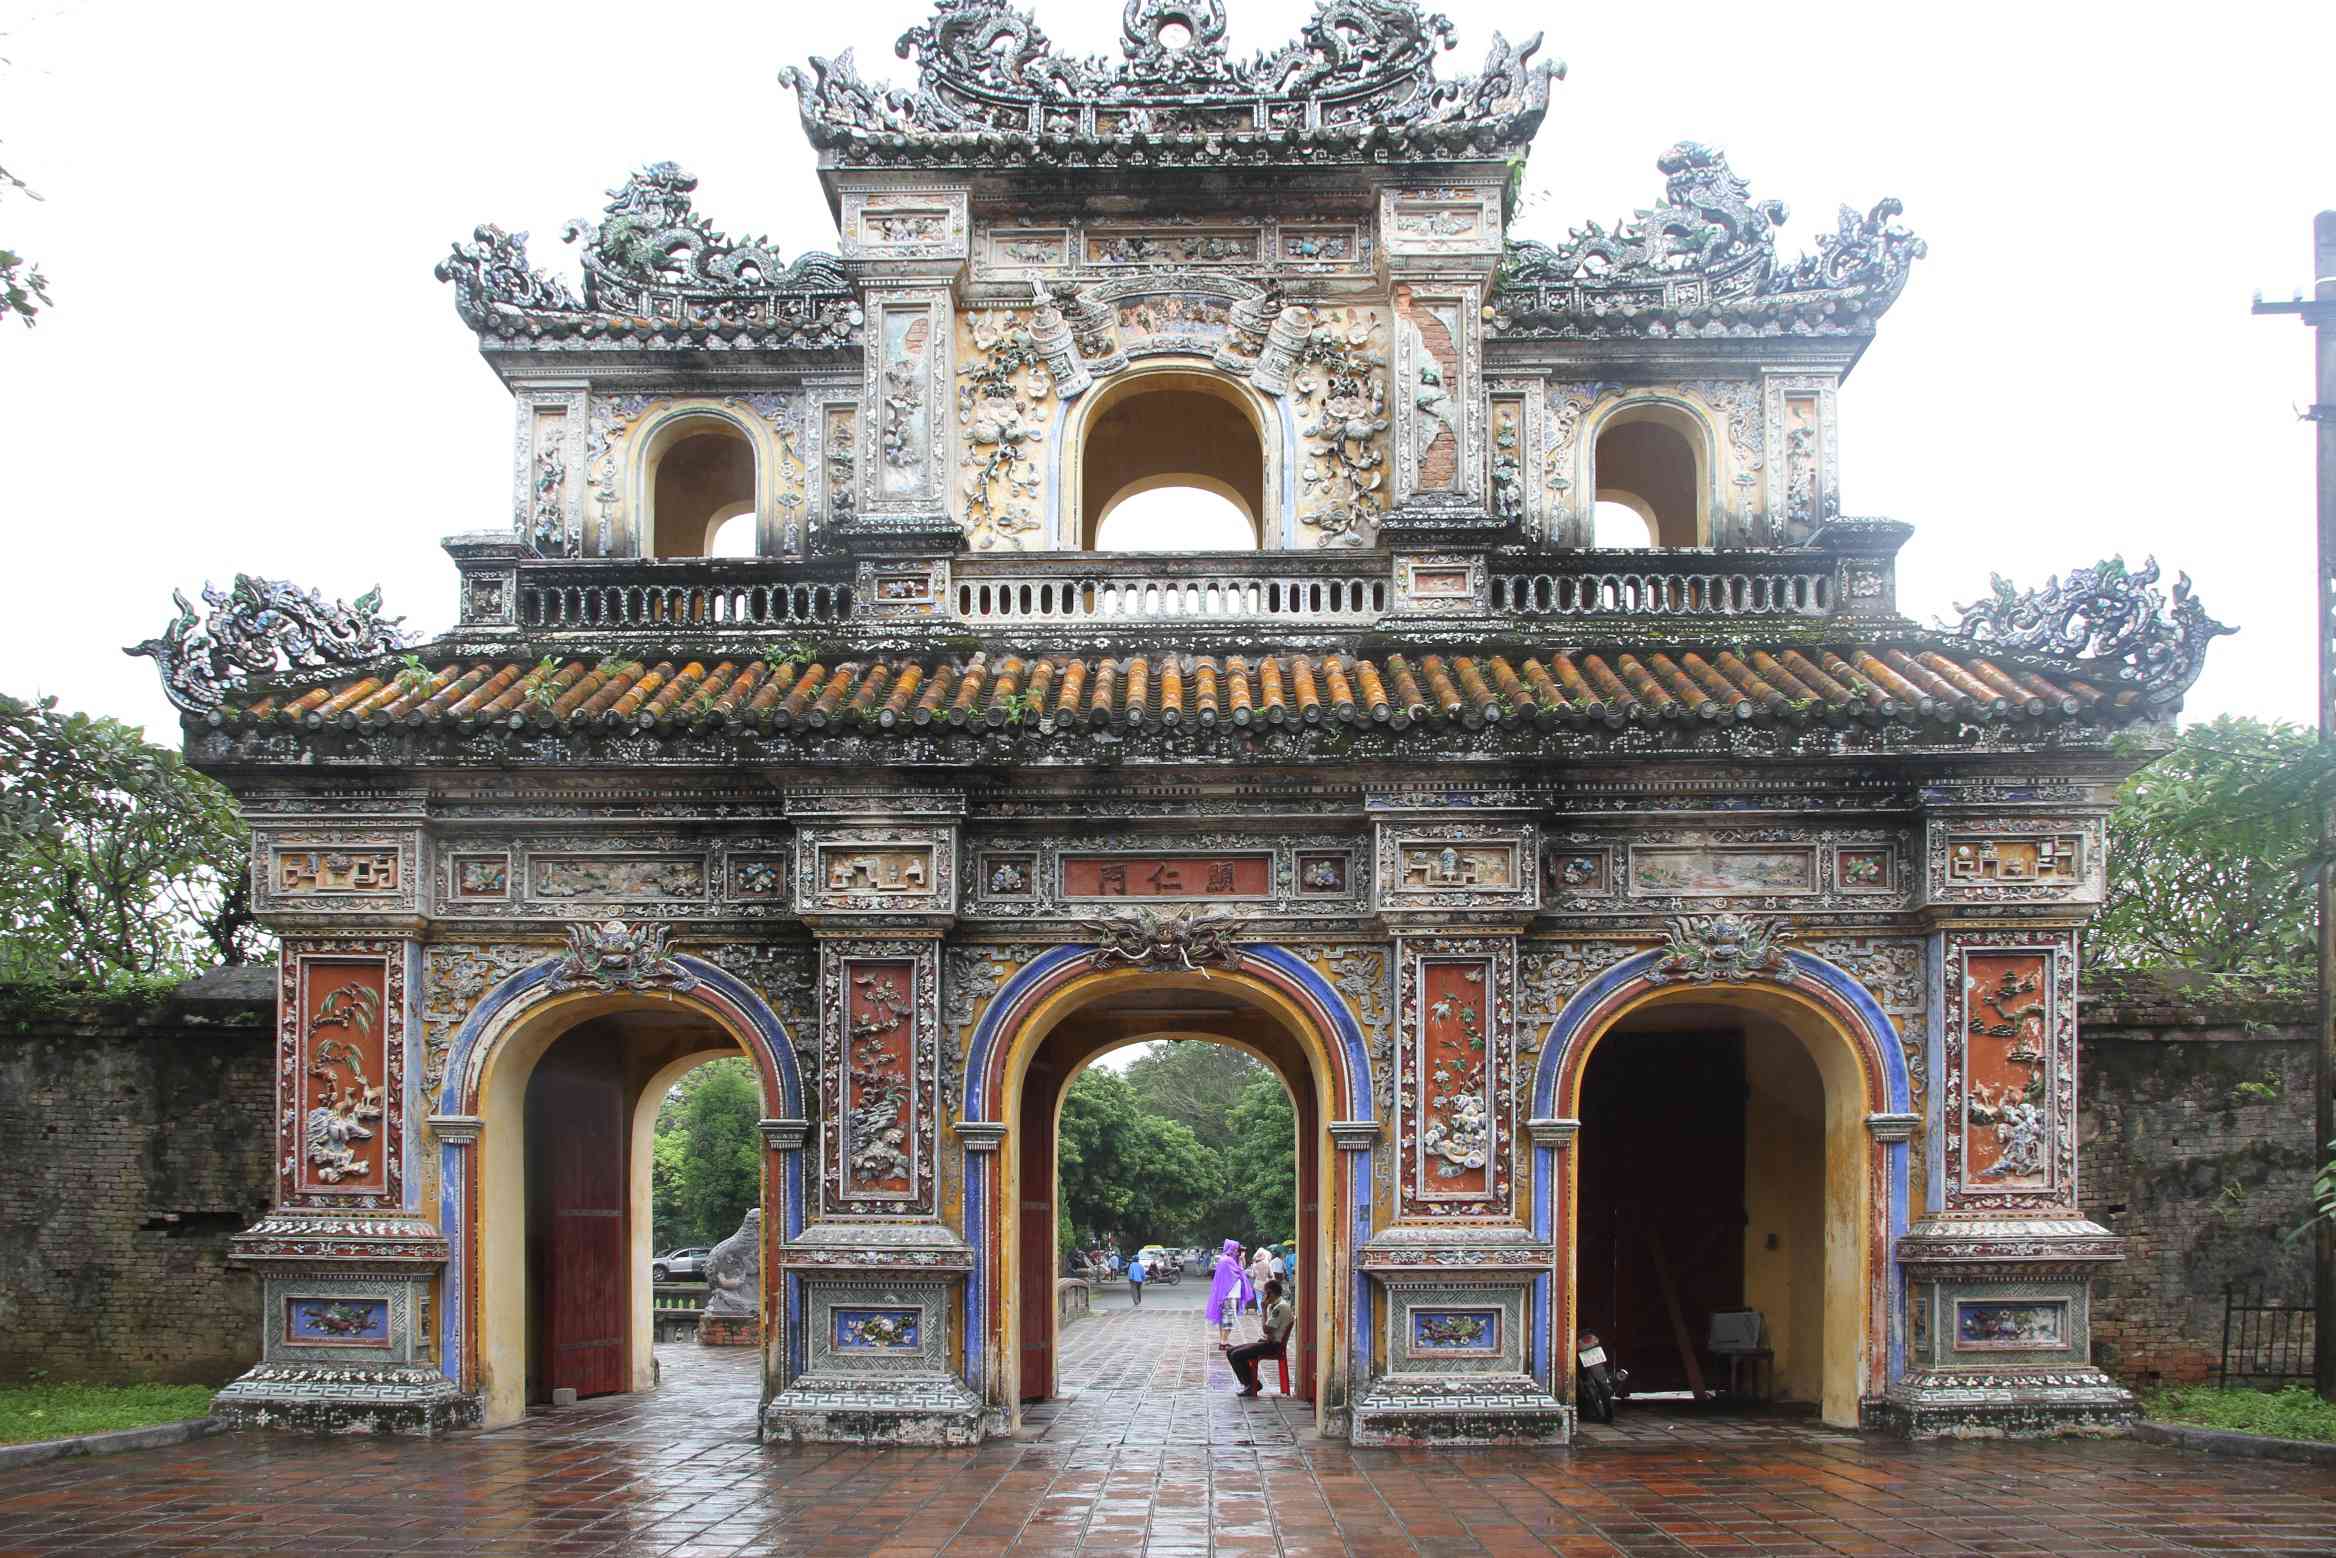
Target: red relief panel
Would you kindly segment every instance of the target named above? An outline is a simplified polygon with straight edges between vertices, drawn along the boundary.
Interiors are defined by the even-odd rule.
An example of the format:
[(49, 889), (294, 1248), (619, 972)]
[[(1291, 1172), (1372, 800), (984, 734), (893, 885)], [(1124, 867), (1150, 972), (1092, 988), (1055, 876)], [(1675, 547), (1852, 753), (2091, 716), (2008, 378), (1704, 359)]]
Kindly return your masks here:
[(300, 956), (287, 993), (281, 1095), (285, 1103), (281, 1146), (284, 1189), (300, 1198), (328, 1204), (377, 1205), (397, 1193), (402, 1050), (390, 1040), (397, 1019), (386, 960), (376, 957)]
[(847, 965), (847, 1050), (844, 1081), (842, 1168), (846, 1197), (914, 1197), (917, 1192), (917, 1068), (915, 1050), (916, 964), (911, 960), (856, 961)]
[(1491, 965), (1483, 961), (1427, 961), (1421, 967), (1420, 1014), (1414, 1076), (1415, 1132), (1411, 1147), (1416, 1176), (1416, 1195), (1420, 1200), (1490, 1200), (1493, 1190), (1495, 1050), (1492, 1040)]
[(1965, 956), (1962, 1010), (1964, 1065), (1963, 1184), (1969, 1189), (2046, 1190), (2053, 1184), (2055, 1129), (2052, 1001), (2050, 957), (2041, 951), (1973, 952)]
[(1235, 855), (1167, 854), (1161, 855), (1066, 855), (1061, 860), (1062, 894), (1068, 898), (1269, 898), (1272, 894), (1272, 858), (1263, 854)]

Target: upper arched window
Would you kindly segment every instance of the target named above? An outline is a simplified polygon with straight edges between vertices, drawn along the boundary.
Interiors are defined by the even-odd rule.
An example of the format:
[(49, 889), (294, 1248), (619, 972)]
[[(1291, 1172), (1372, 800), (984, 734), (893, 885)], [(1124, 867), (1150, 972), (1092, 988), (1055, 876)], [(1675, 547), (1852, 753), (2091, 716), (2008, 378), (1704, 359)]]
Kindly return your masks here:
[(1256, 549), (1270, 532), (1266, 455), (1260, 415), (1237, 387), (1203, 371), (1156, 370), (1133, 373), (1099, 391), (1086, 412), (1080, 444), (1076, 544), (1092, 550), (1210, 551)]
[[(754, 516), (758, 513), (756, 451), (743, 430), (721, 417), (705, 416), (679, 419), (658, 430), (648, 450), (645, 489), (648, 508), (641, 527), (644, 554), (657, 557), (716, 556), (715, 535), (722, 533), (721, 555), (754, 555)], [(743, 520), (745, 540), (741, 547), (730, 522)]]
[[(1624, 408), (1602, 423), (1592, 455), (1595, 484), (1594, 545), (1652, 545), (1662, 547), (1692, 547), (1709, 544), (1710, 524), (1704, 426), (1689, 412), (1666, 404), (1643, 404)], [(1648, 540), (1607, 540), (1609, 529), (1629, 534), (1610, 504), (1643, 520)]]

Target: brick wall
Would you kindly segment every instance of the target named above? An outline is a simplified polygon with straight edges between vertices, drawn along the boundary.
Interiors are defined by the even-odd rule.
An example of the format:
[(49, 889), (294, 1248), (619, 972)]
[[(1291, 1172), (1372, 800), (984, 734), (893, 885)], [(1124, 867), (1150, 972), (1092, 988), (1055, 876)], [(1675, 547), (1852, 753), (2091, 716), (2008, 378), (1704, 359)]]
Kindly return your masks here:
[(2311, 1304), (2310, 1242), (2287, 1243), (2283, 1235), (2306, 1218), (2313, 1167), (2312, 1010), (2309, 1000), (2219, 997), (2167, 976), (2110, 971), (2089, 975), (2080, 1004), (2080, 1187), (2085, 1214), (2128, 1239), (2128, 1260), (2094, 1288), (2094, 1361), (2134, 1386), (2204, 1380), (2220, 1358), (2226, 1285), (2260, 1291), (2266, 1301)]
[(226, 1240), (263, 1214), (270, 1199), (273, 969), (221, 971), (153, 1003), (59, 1003), (0, 988), (0, 1383), (44, 1369), (51, 1380), (226, 1382), (258, 1359), (258, 1279), (225, 1269)]

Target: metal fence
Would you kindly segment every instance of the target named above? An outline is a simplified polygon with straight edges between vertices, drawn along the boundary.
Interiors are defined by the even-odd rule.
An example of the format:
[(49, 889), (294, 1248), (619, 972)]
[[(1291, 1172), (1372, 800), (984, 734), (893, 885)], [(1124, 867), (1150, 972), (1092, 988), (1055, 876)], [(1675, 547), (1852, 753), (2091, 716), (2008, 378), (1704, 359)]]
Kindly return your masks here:
[(2314, 1311), (2310, 1304), (2265, 1303), (2260, 1293), (2244, 1296), (2235, 1288), (2226, 1288), (2222, 1350), (2214, 1382), (2220, 1388), (2274, 1389), (2291, 1382), (2310, 1384), (2314, 1378)]

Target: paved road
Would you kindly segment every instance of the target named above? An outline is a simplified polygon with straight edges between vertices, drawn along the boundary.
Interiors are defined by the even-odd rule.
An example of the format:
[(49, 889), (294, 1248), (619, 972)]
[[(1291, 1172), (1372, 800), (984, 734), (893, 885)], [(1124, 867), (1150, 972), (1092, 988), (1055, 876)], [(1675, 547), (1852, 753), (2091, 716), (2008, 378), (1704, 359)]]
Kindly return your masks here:
[(750, 1350), (660, 1347), (664, 1387), (540, 1415), (510, 1429), (437, 1441), (307, 1439), (258, 1432), (0, 1473), (0, 1555), (244, 1553), (500, 1555), (698, 1555), (1297, 1554), (1842, 1554), (2336, 1552), (2336, 1478), (2321, 1469), (2203, 1458), (2132, 1442), (1908, 1445), (1778, 1423), (1698, 1426), (1663, 1443), (1574, 1450), (1380, 1451), (1316, 1439), (1305, 1402), (1232, 1397), (1230, 1374), (1195, 1312), (1147, 1307), (1083, 1318), (1065, 1335), (1066, 1399), (1030, 1408), (1022, 1436), (967, 1450), (763, 1449), (751, 1436), (759, 1382)]

